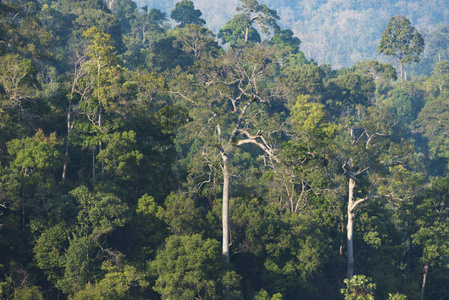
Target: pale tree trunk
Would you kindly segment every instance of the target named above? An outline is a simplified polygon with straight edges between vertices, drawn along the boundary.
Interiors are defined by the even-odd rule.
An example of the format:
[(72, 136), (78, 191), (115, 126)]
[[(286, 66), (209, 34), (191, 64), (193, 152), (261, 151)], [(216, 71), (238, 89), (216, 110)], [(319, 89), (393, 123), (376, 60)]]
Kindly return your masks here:
[(71, 124), (71, 117), (72, 101), (72, 97), (71, 95), (69, 102), (69, 106), (67, 116), (67, 135), (65, 138), (65, 147), (64, 162), (62, 174), (62, 181), (64, 182), (66, 177), (68, 161), (69, 157), (69, 147), (68, 138), (71, 132), (72, 127)]
[(62, 176), (62, 181), (64, 182), (66, 178), (68, 162), (69, 160), (69, 137), (72, 131), (74, 124), (74, 120), (73, 123), (71, 119), (72, 111), (72, 105), (74, 89), (75, 87), (75, 83), (72, 87), (72, 91), (70, 96), (68, 109), (67, 116), (67, 135), (65, 138), (65, 147), (64, 162)]
[(245, 30), (245, 43), (249, 42), (248, 41), (249, 31), (249, 26), (247, 26)]
[(354, 269), (354, 263), (353, 240), (353, 230), (354, 214), (353, 209), (354, 211), (354, 199), (353, 192), (356, 184), (354, 179), (350, 177), (349, 180), (349, 189), (348, 204), (347, 219), (348, 217), (347, 224), (347, 277), (349, 280), (353, 277)]
[[(101, 135), (102, 129), (102, 114), (101, 103), (99, 103), (99, 114), (98, 121), (100, 133)], [(102, 159), (101, 162), (101, 172), (104, 173), (104, 169), (105, 165), (104, 159)], [(99, 153), (103, 150), (102, 146), (102, 142), (100, 137), (99, 144)]]
[(67, 135), (65, 138), (65, 147), (64, 162), (62, 174), (62, 182), (64, 182), (66, 178), (67, 174), (67, 170), (69, 159), (69, 137), (74, 127), (75, 123), (75, 118), (72, 120), (74, 94), (77, 93), (81, 94), (83, 98), (85, 93), (81, 93), (77, 91), (77, 84), (79, 79), (83, 76), (84, 72), (82, 65), (84, 61), (85, 56), (82, 56), (77, 53), (77, 59), (75, 63), (74, 75), (69, 100), (67, 115)]
[(223, 192), (222, 215), (222, 220), (223, 240), (222, 251), (223, 255), (226, 259), (226, 263), (229, 263), (229, 205), (229, 180), (228, 161), (228, 157), (224, 154), (222, 155), (223, 161)]
[(401, 82), (402, 84), (404, 77), (404, 73), (403, 64), (400, 60), (400, 70), (401, 78)]
[[(100, 134), (102, 133), (102, 104), (100, 99), (98, 99), (99, 109), (98, 119), (98, 123)], [(102, 64), (98, 63), (97, 72), (98, 79), (98, 83), (97, 88), (100, 89), (100, 77), (101, 65)], [(102, 143), (101, 138), (100, 136), (99, 145), (99, 154), (102, 150)], [(101, 165), (101, 172), (104, 173), (104, 161), (102, 158)]]
[(341, 219), (341, 238), (339, 252), (340, 256), (343, 257), (344, 238), (344, 233), (345, 235), (344, 228), (344, 216), (342, 212)]
[(425, 289), (426, 281), (428, 273), (429, 263), (429, 261), (427, 261), (424, 267), (424, 271), (422, 285), (421, 291), (420, 300), (422, 300), (424, 299)]
[(114, 4), (115, 1), (113, 0), (106, 0), (107, 5), (108, 9), (112, 11)]

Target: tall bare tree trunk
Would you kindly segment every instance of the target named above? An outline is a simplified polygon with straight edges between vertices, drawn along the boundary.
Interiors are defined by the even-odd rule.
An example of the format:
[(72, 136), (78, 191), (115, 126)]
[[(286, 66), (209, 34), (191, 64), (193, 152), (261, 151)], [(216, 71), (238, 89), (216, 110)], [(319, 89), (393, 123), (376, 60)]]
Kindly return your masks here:
[(347, 216), (348, 220), (347, 221), (347, 277), (349, 280), (352, 279), (354, 271), (354, 262), (353, 241), (353, 230), (354, 214), (353, 209), (354, 211), (354, 198), (353, 194), (354, 190), (356, 184), (354, 179), (350, 177), (349, 180), (348, 206)]
[(421, 291), (420, 300), (422, 300), (424, 299), (425, 289), (426, 281), (428, 273), (429, 263), (429, 261), (427, 261), (424, 267), (424, 271), (422, 285)]
[[(101, 103), (99, 103), (99, 115), (98, 120), (100, 135), (102, 131), (102, 110)], [(104, 169), (105, 165), (104, 159), (102, 159), (101, 162), (101, 172), (104, 173)], [(101, 138), (100, 136), (99, 145), (99, 153), (103, 150)]]
[(68, 137), (65, 137), (65, 147), (64, 162), (62, 174), (62, 182), (64, 182), (66, 178), (67, 169), (69, 154), (69, 152)]
[(342, 212), (341, 219), (341, 238), (339, 252), (340, 256), (343, 257), (343, 253), (344, 239), (344, 216)]
[(229, 263), (229, 180), (228, 161), (228, 157), (223, 154), (223, 194), (222, 221), (223, 239), (222, 252), (226, 259), (226, 262)]
[(76, 120), (72, 120), (73, 104), (74, 93), (76, 92), (76, 86), (79, 79), (84, 73), (82, 66), (82, 61), (83, 63), (84, 56), (79, 57), (75, 63), (74, 77), (71, 88), (71, 92), (69, 100), (67, 115), (67, 135), (65, 138), (65, 149), (64, 162), (62, 176), (62, 180), (64, 183), (67, 173), (67, 169), (69, 158), (69, 137), (74, 127), (75, 121)]
[(403, 64), (400, 60), (400, 68), (401, 80), (401, 84), (403, 82), (404, 76)]
[(68, 161), (69, 157), (69, 146), (68, 139), (73, 127), (72, 124), (71, 118), (72, 110), (72, 106), (73, 92), (74, 88), (72, 86), (72, 93), (69, 100), (68, 112), (67, 113), (67, 135), (65, 138), (65, 147), (64, 162), (62, 176), (62, 181), (64, 182), (66, 177)]

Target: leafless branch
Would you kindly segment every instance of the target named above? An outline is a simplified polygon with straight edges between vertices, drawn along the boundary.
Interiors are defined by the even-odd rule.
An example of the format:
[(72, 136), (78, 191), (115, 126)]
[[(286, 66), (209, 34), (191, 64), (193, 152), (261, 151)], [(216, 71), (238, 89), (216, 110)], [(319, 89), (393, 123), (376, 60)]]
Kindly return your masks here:
[(371, 142), (375, 137), (383, 136), (387, 136), (387, 134), (378, 133), (374, 133), (374, 135), (373, 133), (370, 137), (367, 133), (367, 137), (368, 135), (369, 137), (366, 143), (366, 149), (368, 149)]
[(392, 195), (390, 194), (386, 195), (376, 195), (370, 196), (363, 198), (359, 199), (352, 204), (351, 210), (354, 210), (357, 205), (367, 200), (374, 199), (389, 197)]

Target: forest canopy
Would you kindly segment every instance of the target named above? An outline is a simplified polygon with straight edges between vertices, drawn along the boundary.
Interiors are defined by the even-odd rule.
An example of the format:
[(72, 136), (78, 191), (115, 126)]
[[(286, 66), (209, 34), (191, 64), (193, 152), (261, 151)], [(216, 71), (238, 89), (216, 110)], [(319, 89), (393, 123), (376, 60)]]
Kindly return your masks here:
[[(430, 1), (421, 10), (446, 22), (432, 27), (411, 13), (398, 14), (385, 19), (382, 12), (393, 5), (390, 1), (369, 2), (380, 11), (380, 33), (376, 38), (365, 32), (376, 43), (359, 42), (381, 56), (337, 62), (342, 52), (326, 44), (325, 55), (335, 55), (336, 64), (309, 54), (311, 43), (303, 39), (315, 31), (289, 25), (288, 11), (256, 0), (240, 0), (233, 8), (232, 15), (217, 28), (210, 24), (210, 11), (202, 11), (202, 1), (181, 0), (168, 9), (127, 0), (0, 1), (0, 254), (0, 299), (432, 299), (445, 299), (449, 280), (449, 150), (448, 146), (449, 94), (449, 21), (444, 7), (432, 10)], [(300, 19), (307, 10), (317, 16), (330, 7), (337, 13), (342, 6), (354, 13), (370, 9), (366, 3), (352, 1), (308, 1), (295, 17)], [(364, 27), (355, 24), (341, 29), (348, 51), (357, 51), (354, 31)], [(349, 20), (341, 14), (338, 21)]]

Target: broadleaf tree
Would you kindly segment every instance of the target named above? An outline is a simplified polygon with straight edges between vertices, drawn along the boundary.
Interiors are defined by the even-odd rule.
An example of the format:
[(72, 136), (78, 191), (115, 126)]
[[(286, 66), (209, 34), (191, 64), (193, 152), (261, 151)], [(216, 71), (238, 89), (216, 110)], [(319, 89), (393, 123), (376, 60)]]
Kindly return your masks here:
[(395, 56), (398, 60), (400, 65), (401, 83), (404, 78), (404, 64), (417, 63), (421, 61), (419, 56), (424, 49), (424, 40), (419, 32), (415, 28), (410, 25), (410, 21), (404, 16), (395, 16), (390, 19), (385, 30), (382, 35), (380, 43), (378, 47), (378, 52), (390, 56)]

